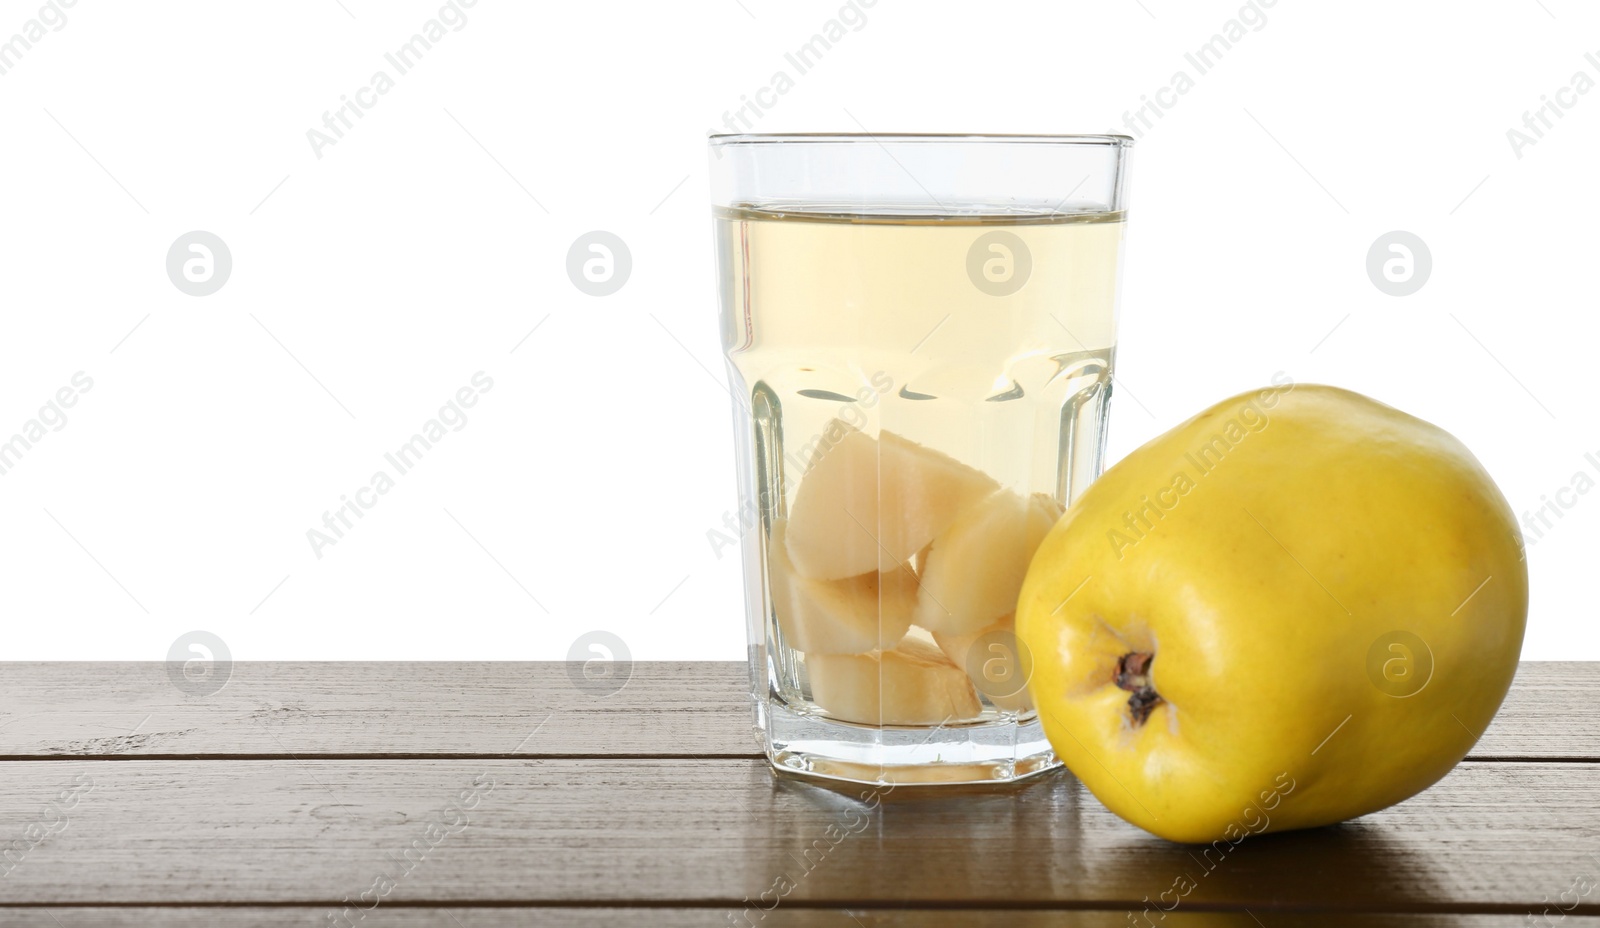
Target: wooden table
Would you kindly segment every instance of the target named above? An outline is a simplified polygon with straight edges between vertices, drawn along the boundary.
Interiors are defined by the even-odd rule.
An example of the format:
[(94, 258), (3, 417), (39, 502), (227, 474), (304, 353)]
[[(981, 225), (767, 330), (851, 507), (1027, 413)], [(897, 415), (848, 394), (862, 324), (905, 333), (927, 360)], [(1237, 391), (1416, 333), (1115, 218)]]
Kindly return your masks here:
[[(897, 789), (869, 808), (847, 790), (773, 776), (753, 739), (742, 663), (637, 663), (623, 689), (605, 696), (575, 687), (566, 664), (238, 663), (223, 689), (205, 697), (180, 692), (161, 663), (0, 664), (0, 924), (69, 928), (106, 925), (258, 926), (371, 924), (479, 928), (539, 923), (571, 925), (956, 926), (1382, 926), (1599, 925), (1600, 881), (1600, 664), (1525, 663), (1504, 709), (1467, 760), (1435, 788), (1401, 805), (1338, 827), (1247, 840), (1214, 866), (1202, 866), (1193, 849), (1158, 840), (1116, 819), (1065, 772), (1006, 788)], [(1164, 920), (1151, 904), (1183, 874), (1198, 884)]]

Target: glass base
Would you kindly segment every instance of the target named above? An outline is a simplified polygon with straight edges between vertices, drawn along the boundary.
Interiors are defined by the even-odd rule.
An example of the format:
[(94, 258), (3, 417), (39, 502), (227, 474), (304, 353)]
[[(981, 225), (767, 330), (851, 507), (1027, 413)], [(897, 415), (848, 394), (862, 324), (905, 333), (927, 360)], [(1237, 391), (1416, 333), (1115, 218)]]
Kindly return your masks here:
[(1061, 767), (1036, 717), (1001, 717), (940, 727), (878, 727), (845, 723), (802, 713), (775, 701), (766, 705), (763, 715), (767, 756), (777, 770), (814, 778), (855, 783), (909, 785), (1008, 783)]

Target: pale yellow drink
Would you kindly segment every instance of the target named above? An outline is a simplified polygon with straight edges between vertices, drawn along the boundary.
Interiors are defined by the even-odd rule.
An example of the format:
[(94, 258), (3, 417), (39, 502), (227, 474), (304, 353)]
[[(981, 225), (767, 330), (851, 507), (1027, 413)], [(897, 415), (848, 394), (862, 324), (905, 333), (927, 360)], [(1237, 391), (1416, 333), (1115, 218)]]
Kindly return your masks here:
[[(1023, 533), (1051, 499), (1051, 518), (1100, 472), (1113, 357), (1122, 214), (1114, 212), (917, 216), (870, 210), (832, 216), (824, 209), (785, 211), (721, 207), (715, 212), (722, 294), (722, 337), (741, 414), (741, 493), (757, 512), (744, 548), (748, 570), (761, 571), (764, 627), (752, 629), (752, 642), (764, 642), (772, 705), (769, 732), (782, 728), (780, 714), (876, 726), (1010, 724), (1033, 717), (1028, 698), (986, 687), (976, 674), (993, 643), (985, 628), (945, 626), (937, 637), (918, 623), (931, 610), (927, 550), (898, 550), (936, 528), (955, 558), (965, 558), (974, 583), (1003, 585), (1011, 564), (987, 564), (981, 531)], [(836, 528), (844, 548), (856, 524), (884, 549), (880, 575), (833, 573), (873, 569), (827, 546), (832, 523), (792, 512), (810, 467), (835, 447), (845, 429), (946, 469), (945, 456), (965, 467), (942, 492), (970, 498), (920, 500), (918, 514), (887, 512), (890, 475), (880, 474), (886, 501), (877, 512), (858, 509)], [(877, 621), (858, 642), (836, 615), (859, 606), (861, 596), (880, 598)], [(947, 568), (934, 605), (994, 598), (987, 587), (971, 598), (952, 586), (963, 575), (958, 564)], [(809, 523), (811, 551), (772, 548), (791, 516)], [(973, 500), (995, 490), (986, 505), (1033, 506), (989, 529)], [(779, 603), (772, 603), (774, 555), (788, 574), (778, 578)], [(947, 538), (967, 523), (974, 523), (977, 541)], [(786, 639), (785, 629), (815, 651), (811, 656)], [(906, 599), (920, 597), (904, 630)], [(816, 485), (843, 486), (837, 477), (820, 475)], [(875, 445), (862, 441), (857, 452), (870, 456)], [(902, 517), (929, 523), (904, 529)]]

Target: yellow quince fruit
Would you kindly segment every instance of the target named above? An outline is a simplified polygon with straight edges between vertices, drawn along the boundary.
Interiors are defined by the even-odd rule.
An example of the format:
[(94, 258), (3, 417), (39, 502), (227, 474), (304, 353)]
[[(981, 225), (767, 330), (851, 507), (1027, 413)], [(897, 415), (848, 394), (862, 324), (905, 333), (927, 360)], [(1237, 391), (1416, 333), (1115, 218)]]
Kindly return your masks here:
[(1052, 530), (1034, 556), (1020, 595), (1015, 632), (1032, 656), (1031, 692), (1048, 739), (1071, 770), (1112, 812), (1157, 835), (1179, 842), (1236, 842), (1248, 834), (1332, 824), (1400, 802), (1438, 781), (1467, 753), (1499, 708), (1516, 669), (1526, 618), (1528, 583), (1517, 522), (1486, 470), (1458, 440), (1437, 427), (1345, 389), (1280, 381), (1272, 387), (1227, 399), (1141, 447), (1096, 480)]

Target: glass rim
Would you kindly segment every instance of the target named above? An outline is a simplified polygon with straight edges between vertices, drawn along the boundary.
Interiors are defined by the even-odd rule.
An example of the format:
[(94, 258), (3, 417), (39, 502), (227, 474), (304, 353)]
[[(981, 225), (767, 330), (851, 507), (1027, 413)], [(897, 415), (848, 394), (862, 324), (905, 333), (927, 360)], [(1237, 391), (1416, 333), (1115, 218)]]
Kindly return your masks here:
[(793, 144), (836, 144), (870, 142), (882, 144), (885, 140), (897, 143), (987, 143), (1010, 144), (1097, 145), (1109, 147), (1131, 148), (1135, 141), (1131, 136), (1116, 134), (1016, 134), (994, 133), (878, 133), (856, 132), (810, 132), (806, 133), (713, 133), (708, 135), (708, 144), (713, 147), (782, 143)]

